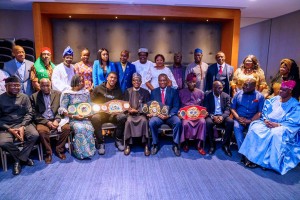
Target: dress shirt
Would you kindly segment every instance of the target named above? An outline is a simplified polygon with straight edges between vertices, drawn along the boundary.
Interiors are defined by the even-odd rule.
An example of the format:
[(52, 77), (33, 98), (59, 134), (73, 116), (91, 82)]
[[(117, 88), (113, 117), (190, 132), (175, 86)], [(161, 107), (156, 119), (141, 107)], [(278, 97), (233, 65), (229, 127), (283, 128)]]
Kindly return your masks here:
[(215, 106), (215, 110), (214, 115), (222, 115), (222, 112), (220, 100), (220, 96), (218, 97), (214, 95), (216, 94), (213, 94), (214, 98)]

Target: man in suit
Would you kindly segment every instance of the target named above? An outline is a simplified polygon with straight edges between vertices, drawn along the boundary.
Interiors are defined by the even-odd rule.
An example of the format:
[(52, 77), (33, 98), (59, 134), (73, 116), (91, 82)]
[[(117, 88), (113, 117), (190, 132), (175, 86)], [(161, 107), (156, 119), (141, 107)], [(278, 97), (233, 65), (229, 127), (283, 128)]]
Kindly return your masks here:
[(170, 69), (178, 86), (177, 90), (178, 89), (179, 90), (184, 88), (185, 80), (185, 78), (186, 66), (182, 65), (182, 54), (179, 52), (178, 52), (174, 54), (174, 61), (173, 65), (167, 67), (171, 68)]
[(230, 81), (232, 80), (234, 71), (233, 67), (228, 64), (225, 63), (225, 54), (221, 51), (219, 51), (216, 55), (216, 61), (218, 62), (209, 66), (207, 71), (206, 78), (205, 91), (213, 90), (212, 89), (214, 80), (215, 81), (220, 81), (223, 85), (224, 89), (223, 90), (224, 92), (230, 95)]
[(159, 114), (157, 116), (153, 116), (153, 114), (148, 114), (148, 117), (150, 117), (149, 124), (152, 136), (153, 142), (152, 140), (152, 145), (151, 154), (154, 155), (158, 152), (159, 148), (158, 143), (158, 130), (162, 124), (167, 123), (173, 130), (173, 141), (174, 143), (172, 148), (176, 156), (180, 156), (180, 151), (179, 147), (180, 141), (181, 125), (181, 121), (178, 117), (177, 114), (180, 107), (180, 101), (179, 96), (177, 90), (167, 86), (168, 80), (168, 76), (165, 74), (160, 74), (158, 78), (159, 87), (152, 90), (150, 99), (161, 103), (169, 107), (169, 115)]
[(209, 92), (205, 97), (204, 101), (204, 105), (207, 109), (208, 115), (205, 120), (206, 120), (206, 125), (207, 135), (209, 136), (210, 144), (209, 154), (211, 155), (215, 152), (214, 131), (214, 126), (221, 126), (225, 127), (225, 134), (223, 140), (222, 149), (227, 156), (232, 156), (230, 149), (230, 139), (232, 135), (234, 122), (229, 116), (230, 114), (230, 97), (227, 93), (223, 92), (223, 84), (219, 81), (213, 81), (213, 91)]
[(118, 83), (123, 94), (127, 89), (132, 87), (133, 86), (132, 83), (131, 78), (132, 80), (132, 75), (136, 72), (135, 65), (134, 65), (129, 62), (128, 61), (129, 55), (129, 51), (125, 50), (123, 50), (120, 55), (120, 62), (115, 63), (115, 66), (118, 73)]
[(14, 75), (18, 77), (20, 79), (21, 83), (21, 92), (30, 96), (33, 92), (32, 84), (30, 78), (30, 70), (33, 64), (34, 63), (30, 61), (25, 59), (25, 52), (22, 46), (17, 45), (13, 47), (13, 49), (12, 53), (15, 58), (15, 59), (9, 61), (5, 63), (4, 62), (4, 66), (3, 70), (7, 72), (10, 76)]
[[(32, 106), (35, 111), (35, 122), (37, 125), (36, 127), (46, 151), (45, 163), (49, 165), (52, 161), (52, 150), (50, 142), (50, 131), (56, 131), (59, 125), (61, 117), (58, 113), (58, 109), (60, 106), (60, 102), (61, 92), (51, 89), (51, 84), (50, 80), (46, 78), (42, 78), (39, 83), (40, 87), (40, 91), (36, 92), (31, 97)], [(62, 131), (60, 135), (59, 139), (56, 144), (56, 151), (57, 155), (60, 159), (65, 160), (66, 158), (64, 151), (64, 147), (68, 137), (70, 133), (70, 127), (68, 123), (62, 127)]]

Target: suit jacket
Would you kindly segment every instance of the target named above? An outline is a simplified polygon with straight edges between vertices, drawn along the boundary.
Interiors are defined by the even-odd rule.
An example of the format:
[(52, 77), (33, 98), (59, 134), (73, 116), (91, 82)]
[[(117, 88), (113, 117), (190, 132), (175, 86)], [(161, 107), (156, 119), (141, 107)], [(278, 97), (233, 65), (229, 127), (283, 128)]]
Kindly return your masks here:
[(10, 75), (8, 76), (13, 76), (13, 75), (17, 76), (20, 80), (22, 84), (22, 89), (23, 93), (27, 94), (29, 97), (33, 92), (33, 90), (30, 78), (30, 73), (31, 67), (32, 67), (34, 63), (28, 60), (24, 59), (25, 65), (25, 74), (24, 79), (21, 78), (19, 73), (18, 72), (17, 66), (16, 63), (16, 58), (5, 63), (4, 64), (3, 70), (7, 72)]
[(121, 62), (117, 62), (116, 64), (115, 62), (115, 67), (118, 74), (118, 83), (123, 94), (125, 92), (127, 88), (129, 88), (133, 86), (132, 83), (132, 76), (136, 71), (135, 65), (134, 65), (129, 62), (128, 61), (124, 73), (122, 67)]
[[(217, 75), (219, 70), (218, 69), (218, 64), (216, 63), (209, 66), (207, 71), (206, 78), (205, 91), (207, 91), (212, 90), (213, 84), (213, 83), (216, 79), (216, 75)], [(223, 91), (228, 94), (230, 94), (230, 81), (232, 81), (234, 71), (233, 67), (225, 63), (225, 66), (223, 70), (224, 72), (225, 70), (227, 78), (225, 79), (225, 83)]]
[[(46, 108), (44, 100), (42, 91), (39, 91), (35, 93), (31, 96), (32, 109), (33, 107), (35, 114), (35, 121), (37, 124), (41, 124), (46, 125), (49, 120), (48, 120), (43, 117), (43, 113), (45, 112)], [(60, 102), (61, 92), (55, 90), (51, 90), (51, 95), (50, 99), (51, 109), (53, 111), (55, 120), (56, 119), (61, 119), (61, 117), (58, 113), (58, 109), (60, 106)]]
[[(223, 114), (222, 115), (223, 119), (224, 119), (230, 115), (230, 97), (227, 93), (223, 92), (222, 92), (220, 96), (220, 100), (221, 108)], [(213, 91), (212, 91), (208, 93), (207, 94), (204, 99), (204, 107), (206, 107), (208, 113), (211, 118), (214, 114), (215, 110), (215, 102), (214, 98)]]
[[(185, 83), (186, 75), (185, 73), (187, 68), (186, 66), (182, 65), (182, 88), (177, 87), (179, 88), (176, 89), (180, 90), (178, 89), (183, 89), (185, 87)], [(173, 75), (174, 75), (174, 65), (168, 66), (170, 69)]]
[[(177, 115), (178, 111), (180, 107), (180, 101), (179, 97), (178, 90), (175, 89), (170, 87), (166, 87), (165, 98), (165, 105), (169, 106), (169, 115), (174, 116), (172, 115)], [(156, 100), (154, 101), (162, 102), (161, 95), (160, 87), (158, 87), (151, 91), (150, 101), (151, 100)]]

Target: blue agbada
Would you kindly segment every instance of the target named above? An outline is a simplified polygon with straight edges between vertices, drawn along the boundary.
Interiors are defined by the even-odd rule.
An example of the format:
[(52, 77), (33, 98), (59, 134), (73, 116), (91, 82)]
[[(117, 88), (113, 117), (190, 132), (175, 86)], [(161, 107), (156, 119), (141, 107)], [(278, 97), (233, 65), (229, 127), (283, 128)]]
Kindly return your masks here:
[[(247, 157), (252, 162), (257, 164), (262, 167), (272, 169), (283, 175), (283, 174), (297, 166), (300, 161), (300, 104), (295, 98), (291, 98), (286, 102), (280, 102), (280, 96), (276, 96), (266, 101), (262, 112), (262, 118), (251, 123), (248, 132), (239, 152)], [(282, 125), (274, 128), (268, 128), (263, 121), (266, 119)]]

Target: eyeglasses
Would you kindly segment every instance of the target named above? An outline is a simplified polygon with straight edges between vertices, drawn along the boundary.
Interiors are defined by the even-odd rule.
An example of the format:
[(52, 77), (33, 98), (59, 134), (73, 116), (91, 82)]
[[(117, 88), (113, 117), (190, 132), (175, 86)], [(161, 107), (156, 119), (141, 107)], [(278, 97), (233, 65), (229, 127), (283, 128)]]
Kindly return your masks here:
[(6, 85), (12, 88), (20, 88), (22, 86), (19, 84), (8, 84)]

